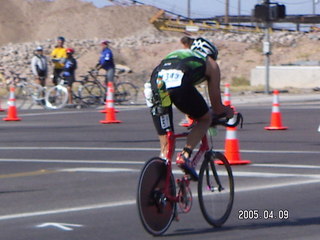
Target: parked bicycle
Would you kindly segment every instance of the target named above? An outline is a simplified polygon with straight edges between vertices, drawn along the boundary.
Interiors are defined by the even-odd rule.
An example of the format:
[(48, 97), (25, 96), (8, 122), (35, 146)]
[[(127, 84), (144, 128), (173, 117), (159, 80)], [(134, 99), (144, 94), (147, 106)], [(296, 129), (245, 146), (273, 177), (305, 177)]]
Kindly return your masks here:
[[(190, 185), (190, 176), (184, 175), (175, 181), (172, 171), (172, 160), (174, 153), (175, 140), (178, 138), (188, 137), (188, 132), (176, 134), (172, 131), (167, 131), (168, 145), (168, 152), (166, 158), (155, 157), (146, 162), (141, 172), (138, 185), (137, 198), (137, 205), (140, 218), (143, 226), (147, 232), (153, 235), (161, 235), (167, 230), (174, 219), (178, 219), (178, 214), (176, 205), (178, 204), (182, 213), (188, 213), (191, 209), (193, 200)], [(191, 163), (196, 166), (204, 156), (199, 173), (198, 188), (198, 198), (201, 210), (204, 217), (209, 224), (216, 227), (220, 227), (227, 221), (232, 209), (234, 198), (234, 181), (231, 168), (225, 156), (209, 147), (208, 138), (206, 134), (202, 139), (198, 152), (194, 156)], [(242, 115), (238, 113), (235, 120), (232, 124), (226, 120), (215, 117), (211, 126), (221, 125), (229, 127), (234, 127), (241, 123), (242, 125)]]
[[(106, 96), (107, 88), (103, 83), (104, 81), (105, 75), (99, 75), (97, 70), (90, 70), (87, 75), (82, 75), (82, 81), (86, 83), (79, 89), (81, 97), (86, 104), (91, 105), (100, 105), (104, 104)], [(139, 88), (130, 82), (120, 80), (120, 76), (123, 72), (118, 70), (115, 76), (114, 93), (114, 100), (116, 104), (135, 104), (137, 100)]]
[(47, 88), (45, 94), (45, 104), (47, 108), (52, 109), (60, 109), (64, 107), (67, 103), (68, 99), (68, 92), (67, 88), (64, 83), (64, 78), (61, 76), (58, 80), (58, 84), (50, 88)]
[(28, 81), (28, 79), (24, 77), (21, 77), (19, 73), (15, 72), (16, 71), (8, 70), (9, 74), (5, 76), (6, 75), (2, 74), (3, 75), (1, 83), (1, 88), (6, 91), (5, 95), (9, 95), (10, 87), (13, 86), (15, 90), (16, 106), (18, 108), (30, 108), (34, 105), (43, 102), (44, 99), (43, 94), (43, 87), (40, 85), (32, 81)]

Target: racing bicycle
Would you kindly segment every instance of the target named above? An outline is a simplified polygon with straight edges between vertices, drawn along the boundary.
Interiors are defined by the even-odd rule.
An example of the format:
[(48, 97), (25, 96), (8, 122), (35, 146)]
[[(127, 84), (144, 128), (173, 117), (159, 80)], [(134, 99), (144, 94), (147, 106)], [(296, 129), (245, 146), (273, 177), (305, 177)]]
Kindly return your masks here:
[[(168, 140), (168, 150), (166, 158), (154, 157), (145, 163), (140, 175), (137, 192), (137, 205), (140, 218), (143, 226), (147, 232), (155, 236), (163, 234), (169, 227), (174, 219), (178, 219), (178, 215), (177, 204), (181, 213), (187, 213), (191, 210), (193, 198), (190, 186), (191, 180), (190, 175), (184, 175), (175, 181), (172, 169), (172, 160), (174, 153), (175, 139), (187, 137), (189, 132), (180, 133), (176, 134), (172, 131), (168, 131), (166, 135)], [(232, 209), (234, 198), (234, 181), (231, 167), (226, 158), (222, 153), (216, 151), (209, 147), (208, 133), (202, 139), (198, 150), (192, 159), (192, 163), (194, 167), (199, 163), (203, 156), (204, 156), (200, 169), (197, 187), (199, 204), (204, 217), (209, 224), (215, 227), (220, 227), (227, 221)], [(232, 120), (225, 119), (215, 116), (213, 119), (212, 126), (222, 125), (228, 127), (234, 127), (243, 122), (242, 115), (238, 112)]]

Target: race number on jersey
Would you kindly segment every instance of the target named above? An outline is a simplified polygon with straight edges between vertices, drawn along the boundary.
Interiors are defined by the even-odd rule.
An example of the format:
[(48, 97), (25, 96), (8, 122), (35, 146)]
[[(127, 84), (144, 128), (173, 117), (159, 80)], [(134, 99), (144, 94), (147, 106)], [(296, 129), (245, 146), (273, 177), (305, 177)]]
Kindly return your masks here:
[(181, 70), (171, 69), (162, 69), (158, 74), (163, 76), (163, 81), (165, 82), (166, 86), (167, 89), (172, 88), (178, 87), (181, 86), (182, 80), (184, 74)]

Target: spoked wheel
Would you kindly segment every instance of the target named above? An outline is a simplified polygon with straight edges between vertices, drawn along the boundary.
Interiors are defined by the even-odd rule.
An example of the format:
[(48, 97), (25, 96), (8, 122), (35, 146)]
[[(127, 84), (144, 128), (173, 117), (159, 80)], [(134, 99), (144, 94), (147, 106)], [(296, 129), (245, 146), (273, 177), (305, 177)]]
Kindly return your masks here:
[[(15, 95), (16, 103), (15, 103), (17, 108), (21, 109), (22, 108), (26, 105), (28, 100), (30, 100), (29, 97), (29, 93), (27, 89), (22, 85), (19, 85), (15, 87)], [(9, 91), (9, 97), (11, 93)]]
[[(222, 226), (226, 221), (230, 215), (233, 204), (234, 196), (234, 184), (232, 172), (231, 168), (227, 160), (224, 155), (218, 152), (210, 152), (212, 151), (206, 153), (206, 156), (201, 166), (199, 175), (198, 188), (198, 196), (201, 210), (204, 217), (209, 224), (218, 227)], [(219, 165), (216, 163), (219, 162)]]
[[(166, 164), (164, 160), (160, 158), (152, 158), (147, 162), (142, 170), (139, 181), (137, 195), (137, 204), (140, 217), (142, 223), (147, 232), (153, 235), (160, 235), (164, 233), (169, 227), (175, 215), (176, 211), (176, 203), (167, 199), (163, 192), (164, 190), (166, 180), (167, 168)], [(171, 195), (175, 197), (175, 184), (173, 175), (171, 173), (169, 187)]]
[(59, 109), (63, 108), (66, 104), (68, 99), (68, 92), (66, 87), (59, 85), (56, 86), (51, 88), (46, 91), (45, 99), (46, 105), (47, 108), (52, 109)]
[(42, 105), (43, 107), (44, 103), (44, 88), (40, 85), (35, 83), (31, 83), (27, 85), (27, 87), (29, 94), (32, 99), (32, 105), (35, 104)]
[(137, 100), (138, 93), (138, 89), (132, 83), (128, 82), (120, 82), (120, 83), (116, 85), (115, 98), (115, 102), (121, 104), (135, 104)]
[(99, 106), (103, 104), (105, 95), (104, 90), (96, 84), (90, 83), (86, 83), (85, 85), (80, 87), (79, 90), (79, 95), (83, 103), (88, 106)]

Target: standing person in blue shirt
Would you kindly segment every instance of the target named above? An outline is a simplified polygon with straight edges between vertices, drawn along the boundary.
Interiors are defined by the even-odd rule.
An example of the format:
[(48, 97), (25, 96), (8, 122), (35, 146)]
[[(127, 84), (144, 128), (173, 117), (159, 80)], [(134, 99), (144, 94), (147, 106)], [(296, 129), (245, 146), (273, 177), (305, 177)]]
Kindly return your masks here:
[(109, 49), (109, 44), (110, 42), (106, 40), (106, 41), (101, 42), (102, 51), (101, 52), (98, 64), (96, 66), (97, 70), (101, 69), (101, 68), (105, 70), (106, 72), (105, 84), (107, 87), (108, 81), (109, 81), (113, 83), (114, 81), (115, 70), (115, 66), (113, 58), (113, 54), (110, 48)]
[(74, 49), (70, 48), (66, 48), (67, 58), (65, 59), (63, 71), (63, 75), (65, 82), (66, 85), (67, 83), (68, 95), (68, 104), (73, 104), (72, 91), (72, 87), (73, 83), (75, 80), (75, 71), (77, 68), (77, 62), (75, 58), (73, 57), (74, 51)]

